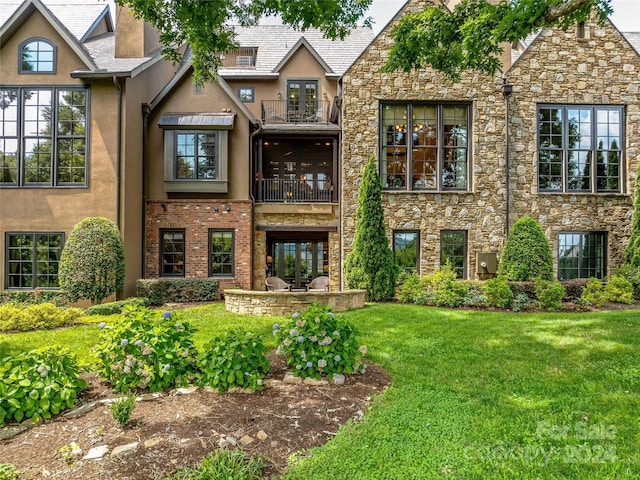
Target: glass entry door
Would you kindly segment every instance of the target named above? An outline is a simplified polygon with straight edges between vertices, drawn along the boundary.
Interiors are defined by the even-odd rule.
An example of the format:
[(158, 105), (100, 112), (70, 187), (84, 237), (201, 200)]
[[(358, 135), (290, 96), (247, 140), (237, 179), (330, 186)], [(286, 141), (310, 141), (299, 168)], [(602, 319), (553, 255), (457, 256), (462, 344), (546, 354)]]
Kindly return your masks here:
[(317, 111), (317, 98), (318, 82), (313, 80), (288, 80), (287, 85), (288, 113), (288, 122), (304, 122), (317, 121), (316, 115)]
[(309, 282), (315, 277), (328, 274), (328, 245), (326, 237), (322, 239), (296, 240), (282, 239), (271, 239), (268, 243), (268, 258), (272, 259), (271, 264), (267, 263), (268, 274), (282, 279), (294, 288), (304, 289)]

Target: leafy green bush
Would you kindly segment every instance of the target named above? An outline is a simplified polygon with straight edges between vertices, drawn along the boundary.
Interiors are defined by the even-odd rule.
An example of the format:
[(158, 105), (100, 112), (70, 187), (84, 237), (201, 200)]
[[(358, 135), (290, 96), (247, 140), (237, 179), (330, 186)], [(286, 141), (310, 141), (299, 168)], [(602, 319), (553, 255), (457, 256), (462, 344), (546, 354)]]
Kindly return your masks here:
[(530, 299), (534, 299), (536, 296), (535, 283), (532, 281), (517, 282), (515, 281), (508, 281), (509, 285), (514, 295), (514, 298), (520, 294), (524, 294)]
[(448, 283), (452, 281), (456, 281), (456, 273), (449, 264), (445, 264), (438, 270), (428, 275), (423, 276), (421, 279), (421, 283), (424, 290), (431, 288), (435, 291), (444, 283)]
[(538, 278), (551, 281), (553, 277), (553, 260), (549, 243), (538, 223), (530, 217), (524, 216), (517, 220), (511, 229), (504, 249), (501, 256), (498, 271), (498, 275), (504, 275), (509, 281), (530, 281)]
[(632, 284), (633, 288), (633, 295), (635, 299), (640, 299), (640, 267), (635, 266), (627, 264), (623, 265), (614, 272), (614, 275), (622, 276), (628, 280)]
[(113, 401), (110, 406), (110, 411), (115, 421), (121, 426), (126, 424), (129, 420), (133, 412), (135, 405), (136, 399), (135, 395), (131, 395), (124, 397), (120, 398)]
[(64, 306), (68, 305), (68, 301), (63, 291), (57, 290), (45, 290), (38, 288), (31, 290), (18, 290), (0, 291), (0, 304), (11, 303), (15, 303), (24, 305), (46, 303), (52, 303), (57, 306)]
[(511, 304), (514, 298), (513, 292), (507, 281), (506, 277), (501, 275), (488, 280), (484, 284), (484, 293), (488, 300), (489, 304), (498, 308), (508, 308)]
[(536, 296), (542, 307), (547, 310), (552, 311), (558, 310), (562, 308), (562, 302), (566, 292), (564, 288), (558, 280), (552, 281), (537, 279), (535, 283), (536, 285)]
[(430, 287), (428, 290), (424, 291), (424, 290), (416, 296), (414, 300), (416, 304), (421, 305), (434, 305), (434, 292)]
[(355, 328), (349, 323), (338, 320), (327, 306), (320, 307), (315, 301), (306, 311), (300, 314), (294, 313), (292, 322), (282, 325), (274, 324), (274, 334), (279, 342), (278, 352), (287, 356), (287, 363), (294, 367), (293, 373), (297, 376), (318, 378), (322, 375), (331, 375), (337, 373), (345, 373), (350, 374), (356, 371), (364, 371), (365, 365), (361, 364), (360, 359), (366, 352), (366, 346), (358, 347)]
[(629, 280), (619, 275), (612, 275), (608, 280), (605, 286), (604, 291), (608, 301), (614, 302), (616, 303), (631, 304), (635, 303), (633, 296), (633, 286)]
[(261, 389), (264, 376), (269, 370), (269, 362), (265, 355), (265, 347), (260, 337), (253, 333), (244, 330), (240, 328), (223, 334), (214, 338), (206, 348), (198, 363), (201, 372), (200, 383), (218, 389), (219, 392), (223, 392), (233, 387), (249, 388), (254, 390)]
[(78, 392), (86, 386), (86, 382), (79, 377), (79, 370), (76, 358), (69, 350), (58, 347), (49, 347), (41, 349), (0, 358), (0, 426), (12, 421), (18, 422), (30, 418), (37, 422), (40, 418), (48, 419), (68, 408), (72, 408)]
[(142, 279), (137, 281), (137, 296), (147, 298), (149, 301), (150, 305), (161, 305), (165, 303), (198, 302), (196, 301), (216, 301), (218, 298), (219, 280), (203, 279), (182, 279)]
[(483, 282), (473, 281), (461, 281), (467, 288), (467, 294), (463, 303), (465, 306), (472, 307), (483, 307), (488, 305), (488, 300), (484, 292), (483, 286)]
[(125, 306), (139, 306), (144, 307), (149, 306), (149, 301), (147, 298), (135, 297), (130, 297), (130, 298), (123, 300), (94, 305), (86, 309), (86, 315), (97, 315), (106, 316), (121, 313)]
[(97, 304), (124, 286), (125, 271), (124, 248), (118, 227), (109, 219), (102, 217), (87, 217), (74, 226), (65, 244), (61, 257), (59, 269), (59, 281), (61, 289), (65, 292), (70, 301), (74, 302), (80, 299), (90, 299), (93, 304)]
[(25, 331), (41, 329), (48, 329), (75, 324), (84, 316), (84, 312), (80, 309), (76, 308), (65, 308), (57, 307), (50, 303), (43, 303), (24, 306), (11, 303), (0, 305), (0, 331)]
[(115, 391), (130, 391), (137, 388), (159, 391), (171, 385), (182, 386), (187, 385), (194, 377), (196, 370), (196, 352), (192, 338), (193, 330), (188, 323), (181, 323), (175, 315), (169, 312), (160, 313), (141, 307), (125, 307), (123, 314), (113, 325), (100, 324), (101, 332), (101, 341), (96, 347), (96, 355), (101, 364), (98, 374), (112, 384)]
[(246, 458), (246, 454), (241, 450), (237, 450), (217, 449), (203, 459), (202, 464), (196, 467), (192, 467), (184, 468), (164, 480), (203, 480), (218, 479), (241, 480), (258, 480), (263, 478), (262, 475), (264, 464), (261, 457), (252, 457)]
[(518, 293), (513, 299), (511, 303), (511, 307), (512, 311), (517, 312), (525, 311), (534, 305), (534, 303), (530, 297), (523, 293)]
[(19, 473), (13, 464), (9, 463), (0, 463), (0, 480), (18, 480), (19, 476)]
[(468, 288), (466, 284), (456, 280), (448, 280), (440, 283), (434, 291), (434, 295), (433, 299), (434, 305), (439, 306), (449, 307), (451, 308), (460, 306), (464, 303), (468, 295)]
[(414, 303), (416, 298), (423, 290), (420, 278), (415, 272), (402, 272), (398, 278), (398, 285), (396, 289), (396, 299), (402, 303)]
[(604, 286), (602, 281), (596, 278), (592, 277), (588, 281), (583, 290), (581, 298), (588, 302), (592, 305), (596, 307), (601, 307), (607, 300), (607, 295), (604, 291)]
[(561, 282), (565, 289), (566, 293), (565, 300), (568, 301), (575, 301), (575, 299), (581, 298), (584, 289), (587, 283), (588, 279), (580, 278), (581, 279), (576, 279), (561, 281)]

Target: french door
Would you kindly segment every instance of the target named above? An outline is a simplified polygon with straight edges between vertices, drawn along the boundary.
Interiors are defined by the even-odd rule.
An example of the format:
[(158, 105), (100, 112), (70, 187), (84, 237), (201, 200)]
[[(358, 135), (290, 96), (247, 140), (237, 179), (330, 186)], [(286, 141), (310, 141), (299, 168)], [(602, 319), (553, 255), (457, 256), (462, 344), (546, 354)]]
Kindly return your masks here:
[(328, 243), (326, 238), (297, 240), (293, 239), (271, 239), (268, 243), (268, 258), (272, 259), (272, 263), (267, 265), (269, 269), (269, 274), (282, 279), (286, 282), (291, 284), (293, 288), (303, 288), (315, 277), (328, 274)]

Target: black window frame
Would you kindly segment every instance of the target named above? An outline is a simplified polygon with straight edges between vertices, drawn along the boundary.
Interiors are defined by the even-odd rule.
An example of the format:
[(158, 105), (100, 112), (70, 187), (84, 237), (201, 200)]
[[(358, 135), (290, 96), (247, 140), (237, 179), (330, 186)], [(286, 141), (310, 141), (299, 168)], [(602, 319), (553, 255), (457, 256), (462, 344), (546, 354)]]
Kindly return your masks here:
[[(566, 280), (595, 277), (605, 281), (607, 276), (608, 236), (608, 232), (604, 231), (558, 231), (557, 258), (558, 263), (557, 272), (557, 278), (560, 280)], [(566, 247), (567, 243), (562, 241), (562, 236), (579, 236), (577, 259), (578, 263), (577, 267), (573, 268), (561, 268), (562, 258), (567, 256), (561, 257), (561, 248)], [(602, 245), (603, 250), (599, 257), (591, 256), (585, 256), (584, 252), (586, 241), (588, 237), (594, 237), (595, 244), (591, 248), (597, 248)], [(570, 276), (562, 275), (563, 271), (568, 271), (571, 270), (577, 270), (579, 276)], [(584, 263), (586, 259), (593, 261), (597, 264), (593, 266)], [(592, 275), (586, 272), (592, 272), (596, 273)]]
[(255, 87), (251, 86), (242, 86), (238, 88), (238, 97), (242, 103), (255, 103)]
[[(625, 107), (621, 105), (538, 104), (536, 110), (537, 117), (536, 124), (537, 133), (536, 146), (536, 175), (538, 192), (543, 193), (573, 194), (577, 193), (600, 194), (621, 194), (625, 192), (625, 159), (626, 155), (625, 140), (626, 116)], [(617, 149), (599, 147), (599, 139), (615, 137), (608, 133), (604, 135), (598, 135), (598, 112), (617, 112), (619, 120), (618, 145)], [(588, 148), (581, 145), (571, 146), (570, 138), (578, 137), (577, 142), (581, 141), (579, 135), (571, 135), (568, 111), (575, 110), (590, 111), (589, 131), (590, 143)], [(555, 121), (543, 119), (542, 110), (554, 110), (559, 109), (562, 113), (560, 134), (549, 131), (542, 132), (543, 124), (548, 123), (552, 129)], [(570, 152), (575, 155), (586, 154), (588, 161), (588, 175), (584, 175), (587, 165), (582, 166), (583, 175), (570, 175)], [(602, 171), (613, 168), (608, 160), (611, 154), (618, 152), (617, 176)], [(549, 139), (553, 137), (561, 141), (561, 147), (551, 145), (552, 141), (544, 147), (542, 143), (545, 136)], [(601, 188), (599, 183), (604, 182), (609, 185), (610, 179), (617, 179), (617, 188)], [(555, 161), (541, 163), (543, 151), (550, 157), (555, 156)], [(560, 165), (560, 175), (552, 168), (553, 164)], [(545, 184), (558, 185), (560, 188), (545, 187)], [(548, 170), (543, 181), (543, 165)], [(606, 157), (608, 162), (599, 162)], [(581, 168), (579, 163), (573, 168)], [(605, 125), (615, 125), (615, 123), (608, 123)], [(560, 156), (560, 162), (556, 159)]]
[[(175, 133), (173, 162), (173, 178), (179, 181), (193, 181), (210, 180), (217, 181), (220, 177), (220, 135), (218, 130), (211, 129), (209, 130), (176, 130)], [(188, 136), (193, 135), (195, 140), (194, 147), (194, 176), (179, 176), (178, 153), (178, 149), (180, 145), (179, 138), (182, 136)], [(212, 177), (200, 177), (199, 174), (200, 165), (198, 161), (201, 158), (205, 158), (212, 155), (200, 155), (198, 150), (200, 136), (215, 136), (214, 159), (214, 167), (215, 175)], [(202, 167), (203, 169), (212, 167)]]
[[(59, 279), (59, 269), (61, 257), (65, 242), (65, 236), (64, 232), (9, 231), (11, 232), (5, 232), (5, 260), (4, 264), (5, 270), (5, 276), (4, 281), (6, 290), (32, 290), (37, 288), (45, 290), (60, 290), (59, 283), (54, 287), (38, 285), (38, 266), (39, 260), (37, 256), (38, 250), (38, 236), (45, 236), (47, 237), (60, 236), (60, 246), (55, 249), (59, 251), (59, 256), (57, 260), (58, 270), (54, 276)], [(12, 262), (11, 255), (12, 248), (10, 238), (13, 236), (32, 236), (32, 255), (30, 260), (31, 266), (31, 275), (32, 279), (31, 286), (10, 286), (11, 269), (10, 265), (13, 263), (28, 263), (28, 259)], [(22, 276), (22, 271), (18, 275)], [(47, 259), (47, 263), (51, 260)]]
[[(463, 280), (467, 279), (468, 259), (468, 230), (440, 230), (440, 263), (441, 267), (445, 265), (450, 257), (446, 258), (444, 257), (445, 247), (444, 239), (445, 235), (462, 235), (463, 243), (463, 251), (462, 255), (456, 255), (453, 257), (458, 257), (462, 259), (462, 266), (458, 267), (454, 264), (450, 264), (451, 267), (456, 273), (457, 278)], [(446, 244), (450, 246), (455, 244)]]
[[(20, 43), (18, 50), (18, 74), (57, 74), (57, 46), (51, 40), (41, 37), (32, 37)], [(52, 49), (52, 66), (51, 70), (29, 70), (24, 68), (24, 48), (35, 42), (41, 42), (49, 45)], [(35, 65), (42, 63), (50, 63), (38, 60), (35, 61)], [(35, 51), (39, 53), (39, 50)]]
[[(183, 228), (163, 228), (159, 230), (159, 259), (160, 263), (159, 276), (164, 278), (181, 277), (185, 277), (186, 269), (186, 230)], [(164, 235), (170, 233), (174, 234), (178, 233), (182, 235), (182, 263), (174, 261), (175, 262), (165, 262), (165, 255), (175, 255), (181, 252), (169, 252), (164, 250), (165, 242)], [(180, 273), (165, 273), (165, 266), (171, 266), (175, 267), (181, 264), (182, 270)]]
[[(11, 103), (15, 103), (15, 121), (7, 117), (6, 109), (0, 111), (0, 152), (6, 151), (11, 142), (15, 143), (16, 155), (16, 164), (15, 169), (6, 166), (6, 159), (11, 157), (12, 152), (8, 155), (0, 154), (0, 188), (87, 188), (89, 184), (90, 146), (90, 86), (66, 85), (47, 86), (43, 85), (0, 85), (0, 101), (6, 101), (5, 95), (12, 91), (16, 93)], [(69, 120), (62, 120), (59, 114), (62, 107), (69, 107), (59, 101), (62, 92), (78, 92), (84, 94), (84, 105), (83, 134), (71, 133), (64, 133), (64, 126), (69, 124)], [(33, 152), (27, 152), (28, 141), (50, 142), (49, 159), (44, 163), (37, 162), (36, 172), (48, 171), (48, 179), (44, 181), (27, 181), (27, 156)], [(35, 108), (39, 113), (43, 109), (50, 109), (49, 134), (45, 135), (39, 131), (35, 135), (29, 132), (26, 123), (35, 123), (40, 128), (40, 123), (44, 123), (39, 115), (36, 120), (29, 120), (25, 112), (26, 107), (31, 109)], [(79, 169), (73, 166), (69, 167), (64, 165), (64, 156), (70, 151), (61, 149), (66, 144), (72, 145), (71, 154), (82, 153), (85, 162)], [(50, 105), (43, 104), (25, 105), (33, 92), (45, 92), (51, 96)], [(82, 181), (68, 181), (60, 180), (65, 169), (72, 179), (75, 170), (82, 170)], [(82, 152), (74, 150), (76, 144), (84, 145)], [(8, 127), (15, 122), (15, 134), (7, 133), (13, 130)], [(15, 180), (11, 177), (11, 173), (15, 173)]]
[[(453, 102), (385, 101), (380, 103), (379, 112), (379, 172), (383, 189), (387, 191), (421, 191), (430, 192), (457, 191), (466, 192), (472, 190), (472, 102)], [(420, 133), (414, 132), (414, 108), (424, 108), (427, 107), (436, 107), (436, 141), (435, 146), (422, 145), (414, 142)], [(464, 108), (466, 112), (466, 127), (464, 145), (450, 145), (444, 140), (447, 135), (444, 128), (445, 108)], [(417, 180), (406, 178), (410, 175), (414, 176), (413, 167), (419, 160), (414, 160), (414, 150), (426, 152), (429, 148), (435, 150), (435, 170), (432, 176), (432, 180), (422, 174), (423, 179)], [(463, 177), (465, 183), (464, 187), (452, 186), (446, 186), (444, 180), (445, 174), (455, 162), (448, 162), (446, 156), (454, 151), (465, 149), (464, 160), (466, 167), (463, 172), (457, 172), (456, 176)], [(406, 107), (405, 132), (385, 129), (384, 109), (389, 106)], [(401, 165), (404, 161), (404, 182), (401, 174), (398, 178), (393, 174), (389, 174), (383, 170), (383, 164), (386, 160), (385, 148), (395, 147), (401, 157), (404, 149), (404, 160), (398, 160)], [(404, 134), (403, 143), (396, 141), (398, 134)], [(407, 141), (408, 132), (412, 132), (410, 146)], [(424, 164), (429, 163), (423, 159)]]
[[(402, 229), (394, 230), (393, 231), (392, 248), (394, 256), (394, 260), (395, 264), (399, 267), (401, 271), (414, 272), (418, 274), (420, 273), (420, 230)], [(406, 235), (409, 234), (415, 234), (416, 245), (415, 264), (413, 268), (406, 266), (400, 265), (398, 261), (398, 242), (397, 235)]]
[[(209, 277), (229, 278), (235, 276), (235, 229), (220, 229), (214, 228), (212, 229), (208, 229), (208, 273)], [(228, 264), (231, 268), (230, 273), (213, 273), (213, 256), (217, 253), (212, 251), (213, 245), (213, 233), (231, 233), (231, 252), (223, 252), (223, 254), (229, 254), (231, 261), (226, 263), (221, 263), (224, 265)]]

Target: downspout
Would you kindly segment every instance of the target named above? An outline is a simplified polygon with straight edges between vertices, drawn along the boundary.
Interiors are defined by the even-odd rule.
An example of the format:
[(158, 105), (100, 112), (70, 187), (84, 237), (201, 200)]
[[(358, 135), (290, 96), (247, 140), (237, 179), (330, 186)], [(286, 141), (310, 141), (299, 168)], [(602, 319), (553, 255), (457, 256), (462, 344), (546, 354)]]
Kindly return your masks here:
[(509, 112), (509, 99), (514, 87), (510, 84), (509, 84), (507, 79), (505, 78), (501, 87), (502, 93), (505, 100), (505, 177), (506, 181), (505, 192), (506, 197), (505, 214), (506, 236), (508, 237), (510, 229), (510, 155)]
[(151, 109), (148, 103), (142, 103), (142, 118), (143, 122), (142, 141), (142, 207), (142, 231), (141, 264), (141, 275), (143, 279), (146, 278), (146, 197), (146, 173), (147, 151), (148, 131), (147, 133), (149, 117), (151, 113)]
[[(251, 203), (251, 233), (250, 254), (250, 282), (249, 289), (253, 291), (254, 271), (254, 241), (255, 223), (254, 225), (255, 217), (255, 206), (256, 202), (254, 194), (253, 195), (255, 180), (255, 172), (258, 172), (257, 167), (254, 149), (254, 141), (257, 134), (260, 133), (261, 129), (259, 124), (256, 129), (256, 125), (250, 122), (250, 130), (253, 130), (250, 135), (249, 156), (250, 154), (249, 183), (250, 186), (249, 191), (249, 196)], [(266, 248), (266, 239), (265, 237), (265, 250)]]
[(117, 128), (116, 137), (117, 152), (116, 165), (116, 225), (120, 230), (121, 224), (121, 191), (122, 187), (121, 185), (122, 181), (121, 174), (122, 160), (121, 147), (122, 140), (121, 136), (122, 106), (122, 90), (119, 82), (116, 76), (112, 77), (113, 82), (117, 89), (117, 115), (116, 124)]

